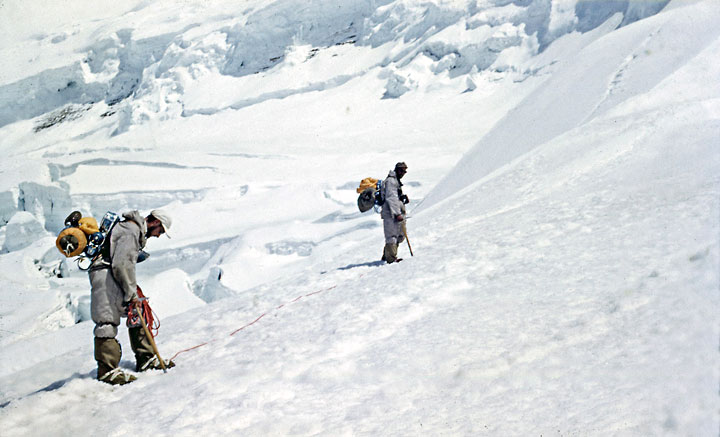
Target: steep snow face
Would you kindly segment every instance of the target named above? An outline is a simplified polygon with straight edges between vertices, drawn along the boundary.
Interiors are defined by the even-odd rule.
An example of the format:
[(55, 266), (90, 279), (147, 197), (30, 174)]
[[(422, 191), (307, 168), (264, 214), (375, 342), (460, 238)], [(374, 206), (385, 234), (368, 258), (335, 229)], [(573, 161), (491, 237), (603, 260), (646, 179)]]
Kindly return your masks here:
[[(720, 9), (710, 3), (699, 3), (673, 9), (633, 25), (608, 34), (584, 48), (573, 59), (566, 59), (553, 76), (496, 124), (490, 132), (468, 152), (448, 175), (426, 198), (422, 208), (429, 207), (447, 198), (470, 184), (483, 178), (538, 146), (560, 135), (602, 116), (626, 100), (650, 90), (712, 43), (720, 33), (715, 24), (720, 18)], [(684, 31), (690, 27), (697, 29), (704, 37), (698, 39), (695, 33)], [(699, 21), (694, 17), (702, 17)]]

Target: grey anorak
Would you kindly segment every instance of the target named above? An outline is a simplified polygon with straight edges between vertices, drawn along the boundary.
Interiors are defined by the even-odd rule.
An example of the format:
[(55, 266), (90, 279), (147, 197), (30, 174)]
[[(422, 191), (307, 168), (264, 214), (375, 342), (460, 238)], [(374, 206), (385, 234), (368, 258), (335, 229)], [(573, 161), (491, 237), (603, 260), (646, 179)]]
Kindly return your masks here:
[(124, 311), (123, 304), (137, 297), (136, 266), (139, 251), (145, 247), (147, 229), (145, 220), (138, 211), (133, 211), (122, 214), (125, 220), (115, 225), (110, 235), (109, 259), (99, 258), (91, 266), (89, 276), (91, 284), (91, 316), (96, 325), (94, 332), (96, 337), (105, 338), (111, 338), (116, 336), (119, 323)]
[(390, 171), (387, 177), (383, 183), (383, 193), (385, 201), (382, 207), (381, 217), (383, 220), (383, 226), (386, 243), (395, 244), (401, 243), (404, 239), (403, 224), (394, 218), (398, 215), (402, 215), (404, 219), (406, 213), (404, 204), (399, 198), (398, 191), (401, 185), (394, 171)]

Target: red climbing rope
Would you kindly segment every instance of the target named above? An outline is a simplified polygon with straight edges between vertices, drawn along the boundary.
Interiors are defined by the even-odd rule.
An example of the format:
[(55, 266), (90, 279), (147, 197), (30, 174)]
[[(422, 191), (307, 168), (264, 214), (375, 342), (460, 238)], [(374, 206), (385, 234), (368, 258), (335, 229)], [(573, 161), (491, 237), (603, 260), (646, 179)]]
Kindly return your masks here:
[[(296, 302), (304, 297), (308, 297), (316, 294), (335, 289), (338, 285), (334, 285), (328, 288), (323, 289), (299, 296), (288, 303)], [(217, 339), (213, 339), (208, 341), (189, 348), (178, 351), (170, 360), (174, 360), (179, 354), (186, 352), (196, 349), (213, 342)], [(228, 336), (232, 336), (240, 331), (254, 324), (264, 317), (265, 317), (267, 313), (263, 313), (253, 321), (231, 332)], [(282, 304), (275, 308), (278, 310), (282, 308), (287, 304)]]
[(140, 287), (137, 285), (137, 292), (139, 304), (137, 307), (132, 301), (128, 307), (127, 327), (141, 327), (142, 325), (137, 312), (138, 307), (142, 314), (153, 338), (156, 337), (159, 331), (160, 323), (159, 319), (150, 306), (148, 300), (144, 295)]

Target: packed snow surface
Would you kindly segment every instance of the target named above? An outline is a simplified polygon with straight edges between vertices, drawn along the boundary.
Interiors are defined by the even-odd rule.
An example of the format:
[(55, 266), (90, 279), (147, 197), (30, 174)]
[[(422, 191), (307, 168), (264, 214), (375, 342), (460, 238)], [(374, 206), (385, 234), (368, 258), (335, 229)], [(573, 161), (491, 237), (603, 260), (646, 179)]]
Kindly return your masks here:
[[(247, 435), (400, 436), (653, 435), (716, 436), (720, 429), (720, 152), (720, 5), (715, 0), (629, 1), (540, 0), (224, 1), (30, 2), (0, 1), (0, 152), (0, 420), (3, 436)], [(55, 249), (55, 237), (72, 209), (99, 219), (107, 211), (138, 210), (145, 215), (157, 207), (173, 215), (172, 237), (149, 240), (150, 258), (137, 266), (138, 280), (162, 323), (157, 341), (162, 356), (176, 361), (175, 369), (140, 374), (130, 386), (114, 387), (96, 381), (88, 277)], [(404, 190), (411, 200), (401, 264), (379, 262), (384, 240), (378, 214), (357, 212), (355, 188), (364, 177), (384, 178), (398, 160), (409, 164)], [(129, 342), (122, 327), (123, 369), (135, 368)]]

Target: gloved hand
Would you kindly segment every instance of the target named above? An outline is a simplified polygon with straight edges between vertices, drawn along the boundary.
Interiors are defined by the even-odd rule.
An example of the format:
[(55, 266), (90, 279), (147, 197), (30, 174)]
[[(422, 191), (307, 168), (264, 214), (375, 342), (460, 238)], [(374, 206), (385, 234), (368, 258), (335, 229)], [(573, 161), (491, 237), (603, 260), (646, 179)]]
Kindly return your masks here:
[(136, 297), (130, 301), (124, 302), (125, 308), (125, 317), (127, 317), (126, 324), (128, 328), (136, 328), (143, 327), (138, 314), (144, 314), (140, 299)]
[(402, 222), (404, 220), (404, 216), (403, 218), (402, 214), (398, 214), (397, 216), (396, 214), (395, 220), (398, 222)]
[(134, 296), (133, 298), (127, 301), (123, 301), (122, 304), (125, 316), (126, 315), (127, 317), (128, 311), (131, 305), (135, 307), (139, 306), (140, 302), (137, 296)]
[(137, 264), (138, 263), (140, 263), (147, 259), (150, 255), (149, 253), (143, 250), (140, 250), (138, 254)]
[(403, 202), (401, 203), (407, 204), (409, 203), (409, 199), (407, 195), (403, 194), (399, 199)]

